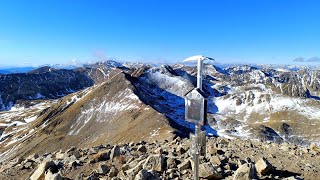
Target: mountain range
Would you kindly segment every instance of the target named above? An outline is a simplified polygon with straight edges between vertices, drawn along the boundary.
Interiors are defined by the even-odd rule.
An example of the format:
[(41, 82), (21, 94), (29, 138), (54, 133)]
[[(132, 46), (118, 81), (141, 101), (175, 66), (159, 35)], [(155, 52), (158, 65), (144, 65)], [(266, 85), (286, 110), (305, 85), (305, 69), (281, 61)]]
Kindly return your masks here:
[[(0, 161), (5, 161), (18, 156), (24, 157), (34, 153), (44, 153), (65, 150), (74, 146), (82, 148), (109, 143), (113, 144), (118, 143), (138, 142), (142, 140), (150, 142), (158, 140), (171, 139), (178, 137), (188, 137), (190, 133), (194, 131), (194, 124), (184, 120), (184, 94), (195, 87), (197, 71), (195, 66), (188, 66), (180, 64), (170, 65), (155, 65), (136, 63), (120, 63), (113, 61), (106, 61), (71, 69), (62, 69), (46, 66), (24, 73), (0, 74)], [(207, 136), (220, 136), (230, 138), (252, 139), (266, 142), (283, 143), (290, 143), (300, 146), (307, 146), (320, 143), (320, 122), (319, 79), (320, 71), (316, 69), (298, 68), (273, 68), (269, 66), (256, 66), (241, 65), (221, 68), (212, 64), (205, 64), (204, 69), (203, 91), (208, 95), (208, 125), (204, 126)]]

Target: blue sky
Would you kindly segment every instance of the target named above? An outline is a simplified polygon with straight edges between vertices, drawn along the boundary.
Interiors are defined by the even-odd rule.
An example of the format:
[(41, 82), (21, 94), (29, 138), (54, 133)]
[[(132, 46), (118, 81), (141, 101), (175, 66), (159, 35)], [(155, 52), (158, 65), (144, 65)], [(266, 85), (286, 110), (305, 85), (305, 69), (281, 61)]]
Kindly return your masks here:
[(245, 63), (318, 64), (320, 53), (320, 1), (304, 0), (297, 1), (293, 0), (210, 0), (206, 1), (148, 0), (125, 1), (121, 0), (93, 0), (89, 1), (73, 0), (35, 0), (22, 1), (11, 0), (0, 2), (0, 64), (34, 65), (47, 64), (69, 63), (73, 61), (86, 62), (110, 58), (126, 61), (162, 62), (167, 63), (181, 61), (188, 56), (201, 54), (213, 57), (220, 63)]

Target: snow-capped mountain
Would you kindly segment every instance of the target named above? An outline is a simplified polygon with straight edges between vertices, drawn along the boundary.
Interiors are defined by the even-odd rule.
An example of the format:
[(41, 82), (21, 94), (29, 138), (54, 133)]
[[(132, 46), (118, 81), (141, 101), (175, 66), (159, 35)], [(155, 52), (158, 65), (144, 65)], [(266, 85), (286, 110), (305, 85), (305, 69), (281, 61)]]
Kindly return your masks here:
[[(0, 113), (1, 132), (0, 143), (0, 158), (7, 159), (19, 154), (26, 155), (36, 152), (54, 151), (75, 146), (85, 147), (108, 142), (125, 142), (145, 140), (151, 141), (172, 138), (177, 135), (187, 137), (194, 129), (194, 125), (184, 120), (184, 94), (196, 86), (196, 67), (177, 64), (172, 66), (166, 65), (157, 66), (137, 63), (127, 63), (123, 64), (112, 61), (105, 61), (70, 70), (58, 69), (50, 67), (43, 67), (25, 74), (18, 74), (0, 75), (0, 102), (2, 109)], [(320, 124), (319, 78), (319, 71), (315, 69), (300, 69), (296, 70), (244, 65), (221, 68), (208, 63), (204, 68), (204, 75), (203, 90), (208, 96), (208, 124), (205, 128), (208, 135), (214, 135), (255, 139), (280, 143), (287, 142), (302, 145), (307, 145), (311, 143), (320, 143), (320, 135), (318, 131)], [(56, 144), (48, 148), (47, 144)]]

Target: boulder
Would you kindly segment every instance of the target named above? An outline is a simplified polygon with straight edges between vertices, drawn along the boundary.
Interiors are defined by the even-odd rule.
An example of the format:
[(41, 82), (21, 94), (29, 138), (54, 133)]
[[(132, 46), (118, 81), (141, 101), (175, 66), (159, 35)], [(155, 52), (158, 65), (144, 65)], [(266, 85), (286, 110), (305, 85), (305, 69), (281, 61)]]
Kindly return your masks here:
[(143, 160), (141, 161), (134, 167), (130, 169), (125, 171), (127, 175), (127, 176), (131, 177), (129, 176), (134, 177), (135, 177), (138, 172), (142, 169), (143, 165), (146, 161), (147, 160)]
[(98, 150), (95, 148), (90, 148), (88, 152), (89, 155), (97, 154), (99, 150)]
[(176, 152), (180, 155), (184, 154), (187, 150), (186, 151), (187, 148), (181, 145), (179, 145), (176, 150)]
[(77, 177), (76, 175), (75, 180), (83, 180), (84, 179), (84, 175), (82, 171), (81, 173), (77, 174)]
[(27, 159), (33, 160), (34, 161), (39, 158), (39, 155), (35, 153), (36, 154), (33, 154), (27, 157)]
[(264, 158), (262, 158), (258, 160), (255, 164), (255, 168), (257, 172), (261, 175), (265, 175), (272, 167), (272, 165)]
[(110, 176), (108, 177), (113, 177), (117, 176), (118, 172), (119, 173), (118, 169), (113, 166), (112, 166), (108, 175)]
[(112, 161), (113, 158), (121, 155), (120, 148), (118, 145), (115, 145), (112, 149), (110, 153), (110, 158)]
[(212, 164), (212, 163), (208, 162), (210, 163), (204, 163), (199, 165), (199, 177), (202, 178), (215, 180), (217, 179), (221, 179), (222, 177), (222, 175), (217, 172), (217, 171)]
[(90, 163), (100, 162), (101, 161), (105, 161), (110, 159), (110, 155), (108, 154), (110, 154), (109, 150), (107, 151), (101, 152), (97, 154), (96, 153), (90, 161)]
[(163, 148), (160, 147), (156, 149), (155, 152), (157, 154), (162, 154), (164, 152)]
[(212, 156), (208, 159), (210, 159), (210, 162), (216, 165), (219, 165), (220, 167), (221, 163), (221, 162), (218, 156)]
[(144, 169), (140, 170), (142, 171), (138, 171), (140, 172), (136, 175), (134, 180), (160, 180), (159, 176), (156, 172), (152, 171), (148, 171)]
[(60, 160), (64, 159), (65, 156), (64, 153), (58, 152), (55, 154), (55, 158), (58, 160)]
[(99, 165), (99, 166), (96, 171), (97, 171), (98, 174), (104, 175), (108, 173), (109, 172), (109, 168), (104, 164), (103, 164)]
[(49, 169), (45, 175), (45, 180), (64, 180), (64, 179), (59, 172), (57, 173), (52, 173)]
[(165, 159), (163, 155), (159, 155), (159, 154), (157, 155), (150, 155), (147, 159), (143, 166), (143, 169), (152, 170), (153, 170), (161, 172), (164, 170), (165, 166)]
[(147, 180), (151, 178), (151, 174), (146, 170), (142, 169), (142, 170), (138, 172), (139, 173), (135, 176), (135, 180)]
[(236, 170), (236, 171), (234, 175), (234, 180), (251, 180), (255, 178), (256, 176), (256, 174), (254, 166), (252, 163), (247, 163), (242, 165)]
[(145, 145), (139, 145), (137, 149), (137, 151), (139, 151), (145, 153), (147, 152), (147, 149)]
[(190, 161), (187, 159), (184, 160), (184, 161), (177, 166), (179, 171), (186, 170), (184, 169), (189, 169), (191, 166)]
[(167, 167), (169, 169), (176, 168), (177, 166), (176, 160), (174, 158), (168, 157), (166, 161)]
[[(124, 173), (125, 172), (121, 170), (118, 174), (117, 177), (117, 178), (122, 179), (126, 179), (129, 177)], [(132, 178), (132, 177), (131, 176), (131, 178)]]
[(31, 175), (30, 180), (37, 180), (41, 178), (44, 178), (45, 172), (46, 171), (50, 168), (54, 169), (56, 168), (56, 164), (52, 161), (44, 161), (46, 162), (42, 162), (38, 167), (36, 171)]
[(23, 168), (25, 169), (29, 169), (33, 167), (33, 162), (31, 161), (27, 161), (29, 162), (24, 163)]

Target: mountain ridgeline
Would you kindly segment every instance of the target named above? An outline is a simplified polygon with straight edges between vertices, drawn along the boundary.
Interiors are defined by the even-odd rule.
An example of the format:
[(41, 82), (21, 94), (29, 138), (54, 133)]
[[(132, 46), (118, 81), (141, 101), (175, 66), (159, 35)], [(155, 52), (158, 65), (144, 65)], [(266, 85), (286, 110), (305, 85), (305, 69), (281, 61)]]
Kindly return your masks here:
[[(157, 140), (172, 139), (178, 136), (187, 137), (189, 133), (194, 131), (194, 125), (184, 120), (184, 94), (196, 86), (196, 67), (178, 64), (170, 66), (166, 65), (157, 66), (148, 64), (128, 63), (123, 64), (112, 61), (105, 61), (70, 70), (44, 67), (25, 73), (0, 75), (0, 147), (0, 161), (5, 161), (18, 156), (24, 157), (34, 153), (44, 153), (65, 150), (74, 146), (81, 148), (90, 147), (107, 143), (112, 144), (145, 141), (151, 142)], [(320, 132), (318, 132), (320, 115), (318, 111), (320, 107), (319, 94), (319, 71), (314, 69), (307, 69), (303, 68), (295, 70), (266, 67), (237, 66), (222, 68), (207, 63), (204, 67), (204, 77), (203, 88), (208, 97), (208, 124), (205, 128), (208, 136), (217, 136), (258, 140), (265, 142), (284, 143), (291, 143), (301, 146), (307, 146), (320, 143)]]

